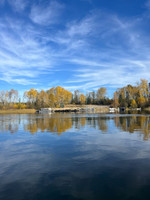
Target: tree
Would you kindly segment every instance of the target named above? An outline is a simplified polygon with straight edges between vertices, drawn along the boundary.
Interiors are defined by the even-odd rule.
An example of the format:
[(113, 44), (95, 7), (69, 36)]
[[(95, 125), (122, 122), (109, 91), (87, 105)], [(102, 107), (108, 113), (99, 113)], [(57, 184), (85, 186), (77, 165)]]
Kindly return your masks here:
[(126, 99), (126, 94), (124, 86), (123, 88), (122, 88), (118, 91), (119, 93), (119, 105), (122, 107), (127, 107), (128, 105)]
[(82, 93), (80, 96), (80, 104), (85, 104), (85, 99), (86, 101), (85, 97), (84, 93), (83, 95)]
[(132, 98), (131, 104), (131, 108), (137, 108), (137, 104), (135, 100), (133, 99)]
[(74, 93), (74, 102), (75, 104), (79, 104), (80, 102), (80, 94), (79, 90), (75, 90)]
[(18, 91), (13, 89), (11, 89), (8, 93), (9, 102), (11, 103), (15, 103), (17, 101), (18, 97)]
[(113, 101), (113, 107), (117, 108), (119, 105), (119, 100), (117, 90), (114, 94)]
[(144, 79), (141, 79), (140, 82), (138, 82), (136, 86), (128, 85), (125, 87), (121, 88), (117, 91), (119, 100), (119, 103), (121, 107), (135, 107), (140, 106), (138, 107), (143, 107), (147, 105), (148, 105), (150, 95), (148, 81)]
[(96, 100), (96, 96), (95, 91), (91, 91), (93, 92), (90, 92), (90, 97), (92, 105), (93, 104), (95, 104)]
[(35, 105), (32, 105), (36, 102), (38, 93), (37, 90), (36, 90), (32, 88), (33, 89), (28, 90), (30, 91), (25, 91), (24, 96), (25, 99), (26, 97), (29, 103), (29, 107), (33, 107)]
[(59, 86), (55, 87), (57, 88), (54, 87), (48, 90), (47, 92), (49, 96), (49, 103), (52, 105), (59, 107), (63, 106), (63, 105), (71, 103), (72, 99), (72, 93), (70, 91), (66, 90), (63, 88)]
[(146, 105), (147, 102), (148, 104), (149, 96), (149, 90), (148, 81), (144, 79), (141, 79), (139, 84), (138, 82), (137, 85), (138, 93), (137, 97), (138, 95), (137, 100), (139, 106), (142, 107)]
[(0, 94), (0, 101), (2, 104), (3, 106), (5, 104), (6, 100), (6, 92), (5, 91), (1, 91)]
[(48, 99), (49, 97), (49, 106), (51, 107), (55, 107), (55, 97), (53, 93), (50, 93)]
[(97, 98), (97, 102), (98, 104), (102, 103), (102, 99), (103, 101), (105, 97), (107, 91), (105, 87), (102, 87), (98, 89), (97, 92), (96, 96)]
[(146, 101), (147, 100), (143, 97), (145, 96), (140, 95), (142, 96), (140, 96), (137, 98), (137, 102), (140, 107), (143, 107), (145, 105)]
[(86, 104), (91, 104), (92, 100), (91, 101), (91, 97), (89, 93), (87, 93), (86, 96)]
[(42, 90), (37, 94), (36, 101), (36, 107), (38, 108), (40, 108), (43, 107), (41, 108), (48, 107), (48, 101), (49, 103), (48, 98), (48, 94), (43, 90)]

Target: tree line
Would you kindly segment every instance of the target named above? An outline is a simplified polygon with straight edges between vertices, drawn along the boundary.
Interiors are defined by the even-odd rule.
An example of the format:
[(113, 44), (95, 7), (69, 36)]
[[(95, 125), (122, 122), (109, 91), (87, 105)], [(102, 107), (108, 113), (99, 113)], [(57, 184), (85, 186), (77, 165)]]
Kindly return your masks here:
[(129, 85), (126, 86), (121, 88), (116, 91), (115, 91), (113, 99), (113, 107), (129, 107), (127, 108), (148, 107), (150, 104), (150, 85), (147, 80), (143, 79), (141, 79), (139, 83), (138, 81), (135, 86)]
[(150, 105), (150, 94), (148, 81), (144, 79), (141, 79), (135, 86), (129, 85), (126, 86), (118, 89), (114, 92), (114, 95), (112, 99), (107, 97), (107, 90), (105, 87), (101, 87), (96, 91), (86, 92), (88, 93), (84, 94), (78, 90), (75, 90), (73, 93), (59, 86), (50, 88), (49, 90), (43, 90), (39, 91), (33, 88), (29, 90), (24, 92), (22, 103), (19, 97), (18, 92), (17, 90), (12, 89), (9, 91), (0, 91), (0, 109), (8, 109), (13, 108), (17, 109), (32, 108), (38, 109), (46, 107), (63, 107), (67, 104), (76, 104), (80, 105), (87, 104), (105, 105), (109, 105), (113, 107), (124, 107), (133, 108), (142, 107), (146, 107)]
[(73, 93), (63, 88), (64, 87), (56, 86), (58, 87), (53, 87), (46, 91), (42, 89), (41, 91), (32, 88), (29, 90), (24, 92), (23, 99), (22, 103), (18, 97), (18, 91), (16, 90), (11, 89), (10, 91), (0, 91), (0, 109), (4, 109), (17, 108), (15, 109), (33, 108), (38, 109), (46, 107), (63, 107), (68, 104), (79, 104), (77, 105), (89, 104), (108, 105), (112, 104), (112, 99), (110, 99), (106, 97), (107, 91), (107, 89), (103, 87), (100, 88), (96, 91), (94, 91), (86, 93), (86, 95), (79, 91), (80, 90), (75, 90)]
[(59, 86), (55, 87), (53, 87), (50, 89), (46, 91), (42, 90), (39, 93), (38, 91), (34, 89), (30, 89), (30, 90), (25, 92), (24, 94), (24, 98), (26, 101), (29, 108), (34, 108), (38, 109), (42, 107), (42, 108), (47, 107), (63, 107), (68, 104), (76, 104), (80, 105), (87, 104), (97, 104), (108, 105), (112, 103), (112, 100), (106, 97), (106, 92), (107, 92), (106, 88), (102, 87), (97, 90), (97, 92), (94, 91), (92, 92), (87, 93), (86, 95), (82, 93), (78, 90), (75, 90), (73, 93)]

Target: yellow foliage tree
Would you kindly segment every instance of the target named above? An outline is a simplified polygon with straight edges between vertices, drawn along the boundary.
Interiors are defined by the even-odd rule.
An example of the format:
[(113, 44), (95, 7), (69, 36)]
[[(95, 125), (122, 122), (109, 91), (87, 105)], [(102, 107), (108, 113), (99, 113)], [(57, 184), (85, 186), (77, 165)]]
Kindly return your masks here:
[(85, 104), (86, 98), (84, 94), (81, 94), (80, 97), (80, 104)]
[(50, 105), (58, 106), (60, 107), (66, 104), (69, 104), (71, 102), (72, 98), (72, 93), (59, 86), (55, 87), (57, 88), (54, 87), (47, 91), (48, 95), (49, 95), (49, 99)]
[(137, 104), (135, 100), (133, 99), (131, 102), (131, 107), (133, 108), (137, 108)]
[(25, 96), (29, 101), (31, 103), (35, 102), (36, 98), (38, 93), (37, 90), (36, 90), (32, 88), (32, 90), (31, 88), (28, 92), (27, 90), (24, 94), (24, 98)]

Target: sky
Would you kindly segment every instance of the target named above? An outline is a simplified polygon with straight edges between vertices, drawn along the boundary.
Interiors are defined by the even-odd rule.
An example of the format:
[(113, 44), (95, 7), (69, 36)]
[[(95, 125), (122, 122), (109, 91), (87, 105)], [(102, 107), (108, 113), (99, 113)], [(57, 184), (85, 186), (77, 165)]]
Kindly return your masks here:
[(0, 90), (9, 90), (12, 88), (18, 90), (22, 95), (25, 90), (32, 88), (39, 90), (43, 89), (46, 90), (52, 87), (60, 86), (72, 91), (77, 89), (84, 92), (96, 90), (100, 87), (107, 87), (107, 96), (112, 96), (113, 92), (118, 88), (131, 84), (135, 85), (141, 78), (150, 80), (150, 0), (0, 0)]

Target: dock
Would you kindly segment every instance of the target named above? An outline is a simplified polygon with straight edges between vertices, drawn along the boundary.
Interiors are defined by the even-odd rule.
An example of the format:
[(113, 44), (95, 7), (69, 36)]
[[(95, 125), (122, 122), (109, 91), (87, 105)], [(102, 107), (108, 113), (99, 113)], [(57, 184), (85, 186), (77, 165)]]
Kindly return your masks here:
[(104, 113), (109, 112), (109, 106), (92, 105), (73, 105), (69, 106), (70, 105), (66, 106), (63, 108), (42, 108), (38, 111), (36, 112), (44, 114), (47, 113), (65, 112), (84, 112), (99, 113)]

